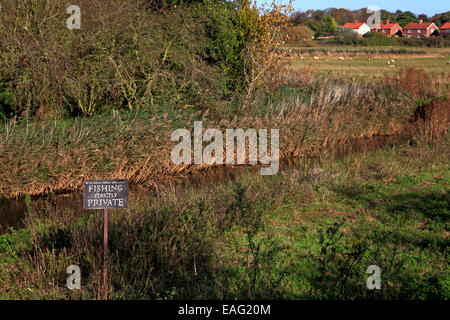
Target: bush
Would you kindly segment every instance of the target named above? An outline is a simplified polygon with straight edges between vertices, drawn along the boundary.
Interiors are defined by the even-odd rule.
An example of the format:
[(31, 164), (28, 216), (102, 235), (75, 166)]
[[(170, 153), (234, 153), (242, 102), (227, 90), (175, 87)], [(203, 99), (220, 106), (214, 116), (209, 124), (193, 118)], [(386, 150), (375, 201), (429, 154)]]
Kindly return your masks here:
[(8, 261), (14, 261), (21, 257), (29, 255), (32, 251), (32, 244), (30, 238), (30, 234), (29, 230), (21, 229), (17, 230), (11, 229), (9, 233), (6, 233), (0, 236), (0, 263), (4, 263)]
[(396, 38), (392, 37), (388, 37), (382, 34), (375, 32), (370, 32), (366, 34), (365, 33), (363, 40), (363, 45), (368, 46), (397, 46), (398, 44)]
[(4, 84), (0, 82), (0, 119), (2, 118), (6, 118), (11, 114), (13, 110), (12, 101), (13, 92), (8, 89), (5, 84)]
[(401, 45), (412, 47), (438, 47), (436, 48), (450, 47), (450, 38), (445, 35), (446, 36), (433, 36), (429, 38), (399, 38), (398, 41)]
[(257, 9), (251, 5), (250, 1), (246, 0), (236, 2), (212, 3), (207, 3), (201, 11), (201, 16), (206, 27), (207, 41), (204, 49), (203, 56), (206, 60), (220, 65), (221, 69), (225, 71), (228, 77), (227, 88), (231, 90), (241, 90), (245, 86), (244, 81), (244, 58), (242, 53), (246, 45), (250, 42), (256, 42), (260, 40), (264, 33), (264, 27), (259, 17)]
[(111, 0), (106, 3), (100, 0), (78, 0), (82, 16), (80, 30), (69, 30), (65, 24), (67, 3), (61, 1), (45, 2), (38, 0), (4, 0), (0, 9), (0, 72), (12, 80), (11, 87), (15, 88), (11, 98), (17, 107), (17, 114), (28, 112), (43, 117), (62, 117), (65, 113), (89, 115), (110, 108), (134, 108), (153, 104), (162, 100), (181, 106), (188, 104), (202, 107), (228, 93), (230, 89), (239, 88), (239, 81), (243, 82), (243, 65), (242, 51), (246, 42), (253, 41), (261, 35), (258, 13), (247, 0), (231, 2), (224, 0), (194, 1), (174, 7), (178, 1)]
[(433, 36), (425, 40), (425, 42), (427, 47), (435, 47), (437, 48), (450, 47), (450, 39), (439, 36)]
[(290, 42), (297, 44), (295, 45), (306, 46), (311, 46), (313, 43), (314, 32), (311, 29), (304, 25), (297, 25), (297, 26), (289, 28), (286, 32), (288, 38)]
[(349, 45), (360, 44), (362, 41), (359, 37), (357, 33), (356, 33), (352, 30), (348, 28), (338, 27), (336, 30), (335, 40), (338, 43)]
[(308, 25), (314, 32), (316, 37), (325, 36), (326, 36), (330, 35), (336, 31), (337, 25), (333, 18), (330, 16), (326, 15), (319, 21), (312, 21), (308, 23)]

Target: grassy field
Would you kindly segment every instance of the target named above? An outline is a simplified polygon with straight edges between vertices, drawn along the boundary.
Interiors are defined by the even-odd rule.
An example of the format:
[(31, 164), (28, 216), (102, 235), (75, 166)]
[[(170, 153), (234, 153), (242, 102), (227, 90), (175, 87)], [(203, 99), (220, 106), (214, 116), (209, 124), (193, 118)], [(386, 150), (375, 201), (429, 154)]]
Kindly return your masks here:
[[(430, 145), (416, 139), (398, 147), (388, 147), (374, 152), (354, 154), (339, 160), (308, 161), (274, 176), (265, 177), (249, 173), (227, 182), (213, 182), (182, 190), (167, 191), (132, 204), (128, 210), (111, 212), (110, 221), (110, 297), (114, 299), (171, 299), (184, 298), (255, 299), (260, 298), (311, 299), (448, 299), (450, 282), (448, 263), (449, 235), (450, 139), (448, 135), (439, 143)], [(0, 236), (0, 299), (94, 299), (101, 296), (102, 223), (100, 214), (90, 212), (60, 211), (49, 206), (47, 210), (30, 211), (24, 229)], [(70, 291), (65, 288), (66, 268), (72, 264), (78, 264), (82, 271), (82, 290)], [(367, 266), (376, 264), (381, 268), (382, 290), (366, 290)]]
[[(344, 80), (308, 78), (308, 74), (287, 72), (279, 76), (285, 82), (276, 82), (271, 91), (257, 97), (246, 110), (241, 106), (209, 109), (207, 113), (186, 107), (183, 112), (168, 105), (132, 111), (106, 113), (72, 119), (39, 121), (25, 118), (7, 121), (0, 131), (1, 192), (5, 195), (40, 195), (80, 189), (85, 178), (120, 178), (152, 188), (154, 192), (131, 203), (129, 209), (111, 212), (109, 223), (109, 298), (117, 299), (449, 299), (449, 279), (448, 266), (450, 146), (447, 83), (416, 69), (403, 69), (396, 78), (379, 85)], [(0, 236), (0, 299), (100, 299), (102, 290), (102, 216), (88, 210), (62, 209), (50, 203), (37, 211), (29, 206), (23, 229), (12, 230)], [(239, 175), (234, 179), (215, 179), (186, 187), (173, 185), (163, 189), (156, 178), (185, 176), (200, 172), (208, 166), (177, 166), (170, 163), (170, 131), (180, 127), (192, 128), (192, 120), (203, 120), (205, 128), (280, 127), (280, 155), (286, 159), (299, 157), (299, 162), (273, 176), (261, 176), (253, 171)], [(384, 135), (404, 138), (407, 143), (370, 152), (351, 153), (353, 141), (366, 141)], [(70, 291), (65, 287), (67, 267), (74, 264), (81, 267), (82, 290)], [(367, 290), (367, 268), (370, 264), (381, 267), (382, 290)], [(333, 157), (341, 148), (347, 148), (348, 155), (340, 160)]]
[[(296, 56), (290, 66), (291, 70), (300, 70), (307, 69), (312, 70), (315, 74), (332, 78), (362, 79), (371, 81), (375, 80), (379, 80), (387, 74), (392, 75), (396, 74), (399, 68), (412, 67), (419, 68), (431, 73), (443, 73), (448, 77), (450, 74), (450, 49), (414, 49), (423, 51), (423, 54), (414, 54), (414, 50), (409, 54), (399, 54), (388, 52), (383, 54), (375, 53), (354, 54), (355, 48), (347, 48), (328, 48), (323, 52), (318, 48), (314, 48), (317, 52), (308, 53), (303, 55), (303, 60)], [(346, 60), (338, 60), (341, 55)], [(318, 60), (314, 59), (314, 55), (320, 58)], [(342, 50), (342, 52), (334, 52), (337, 50)], [(372, 61), (367, 61), (369, 56)], [(376, 49), (370, 48), (366, 50), (374, 50)], [(390, 61), (395, 59), (395, 63)], [(383, 48), (378, 49), (383, 51)]]
[[(100, 212), (78, 208), (85, 180), (126, 179), (130, 185), (129, 208), (109, 211), (108, 298), (113, 299), (450, 299), (449, 249), (450, 125), (450, 50), (405, 46), (409, 45), (448, 45), (436, 38), (426, 42), (395, 42), (406, 47), (371, 47), (363, 45), (393, 42), (373, 40), (355, 41), (356, 47), (286, 47), (280, 28), (287, 23), (289, 7), (274, 2), (262, 11), (249, 1), (202, 1), (78, 0), (83, 20), (81, 30), (68, 29), (65, 1), (2, 0), (0, 11), (0, 199), (2, 204), (17, 200), (21, 216), (6, 208), (7, 221), (21, 220), (16, 229), (0, 227), (0, 299), (102, 299), (103, 219)], [(176, 142), (171, 138), (175, 130), (183, 128), (193, 133), (195, 121), (202, 121), (203, 133), (208, 129), (279, 129), (280, 172), (272, 176), (260, 176), (259, 166), (174, 163), (172, 155)], [(81, 291), (67, 289), (67, 268), (73, 264), (81, 268)], [(381, 268), (381, 290), (367, 290), (367, 267), (375, 265)], [(264, 152), (259, 144), (259, 163)], [(211, 145), (204, 136), (202, 146)]]

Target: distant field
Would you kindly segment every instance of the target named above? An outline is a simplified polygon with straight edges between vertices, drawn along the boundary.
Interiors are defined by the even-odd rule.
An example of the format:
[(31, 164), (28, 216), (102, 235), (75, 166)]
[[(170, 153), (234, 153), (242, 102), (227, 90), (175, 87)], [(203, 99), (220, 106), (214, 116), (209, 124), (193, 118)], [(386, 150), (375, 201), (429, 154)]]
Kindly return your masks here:
[(417, 47), (391, 46), (357, 46), (351, 45), (329, 46), (322, 46), (304, 47), (300, 45), (290, 44), (285, 44), (287, 45), (279, 50), (284, 51), (289, 51), (302, 54), (314, 54), (331, 55), (335, 54), (358, 55), (362, 54), (387, 55), (424, 55), (428, 56), (433, 55), (449, 55), (450, 48)]
[[(414, 67), (423, 69), (429, 73), (443, 72), (450, 75), (450, 65), (446, 63), (450, 60), (450, 49), (422, 49), (422, 54), (415, 54), (412, 52), (404, 54), (393, 53), (389, 54), (387, 51), (382, 54), (378, 54), (385, 51), (380, 48), (376, 49), (368, 48), (374, 50), (373, 54), (362, 52), (367, 48), (343, 48), (317, 48), (313, 51), (309, 48), (298, 48), (293, 52), (301, 52), (305, 49), (305, 55), (296, 53), (291, 56), (292, 61), (290, 66), (291, 70), (295, 70), (310, 69), (313, 73), (323, 75), (332, 78), (339, 78), (346, 77), (352, 79), (377, 79), (386, 74), (394, 74), (399, 68), (408, 67)], [(395, 63), (387, 63), (394, 58)], [(346, 60), (338, 60), (341, 56)], [(369, 56), (372, 61), (367, 61)], [(319, 57), (317, 61), (314, 56)], [(303, 55), (303, 59), (299, 58)]]

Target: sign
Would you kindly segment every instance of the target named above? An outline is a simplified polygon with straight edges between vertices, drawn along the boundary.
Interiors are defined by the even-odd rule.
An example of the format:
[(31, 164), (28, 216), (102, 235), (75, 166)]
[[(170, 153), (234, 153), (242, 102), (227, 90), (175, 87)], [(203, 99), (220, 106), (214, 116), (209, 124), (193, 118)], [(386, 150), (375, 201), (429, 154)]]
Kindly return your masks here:
[(104, 300), (107, 300), (108, 296), (108, 283), (107, 279), (108, 267), (108, 209), (113, 208), (128, 208), (128, 180), (88, 180), (84, 182), (84, 194), (83, 205), (84, 209), (103, 209), (103, 244), (104, 248), (103, 261), (104, 259), (103, 268), (103, 276)]
[(84, 209), (98, 209), (121, 208), (128, 208), (128, 180), (89, 180), (84, 182), (84, 201), (83, 205)]

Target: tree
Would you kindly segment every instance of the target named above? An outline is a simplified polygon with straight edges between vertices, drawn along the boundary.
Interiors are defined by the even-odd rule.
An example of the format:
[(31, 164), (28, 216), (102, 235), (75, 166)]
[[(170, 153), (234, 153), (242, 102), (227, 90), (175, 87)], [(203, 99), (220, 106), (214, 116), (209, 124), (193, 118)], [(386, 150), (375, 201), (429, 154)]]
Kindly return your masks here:
[(435, 23), (438, 27), (440, 27), (447, 22), (449, 22), (450, 20), (450, 11), (447, 11), (447, 12), (439, 14), (434, 15), (431, 19), (431, 21)]
[(397, 17), (396, 21), (401, 27), (405, 27), (407, 24), (416, 22), (418, 21), (416, 17), (412, 12), (408, 11), (404, 12), (401, 12)]
[(371, 14), (367, 12), (367, 8), (360, 8), (362, 9), (354, 10), (355, 19), (356, 19), (361, 22), (366, 21), (368, 21), (367, 20)]
[(330, 16), (325, 16), (319, 21), (313, 21), (309, 23), (309, 27), (315, 32), (315, 36), (324, 36), (333, 34), (335, 32), (337, 25), (333, 18)]
[(396, 19), (396, 14), (390, 12), (385, 10), (381, 10), (381, 17), (382, 23), (386, 23), (384, 22), (389, 19), (391, 21), (395, 21)]
[(418, 19), (420, 20), (427, 21), (429, 20), (428, 16), (425, 14), (420, 14), (419, 16), (418, 14)]
[(346, 23), (346, 22), (353, 21), (355, 18), (355, 16), (353, 12), (347, 9), (341, 8), (339, 9), (335, 9), (330, 13), (331, 17), (335, 20), (338, 25), (342, 25)]
[(286, 32), (290, 41), (294, 42), (298, 45), (305, 46), (309, 46), (312, 44), (314, 33), (311, 29), (304, 25), (297, 25), (297, 26), (289, 28)]

